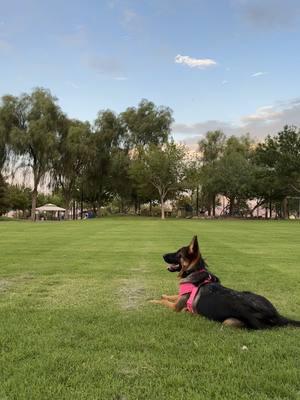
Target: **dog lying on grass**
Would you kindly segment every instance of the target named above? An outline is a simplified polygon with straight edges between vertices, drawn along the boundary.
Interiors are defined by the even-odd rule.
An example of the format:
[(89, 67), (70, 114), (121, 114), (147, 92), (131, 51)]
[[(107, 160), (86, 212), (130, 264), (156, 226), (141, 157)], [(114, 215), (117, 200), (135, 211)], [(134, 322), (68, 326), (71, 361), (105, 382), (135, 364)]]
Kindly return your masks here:
[(201, 255), (198, 243), (197, 236), (194, 236), (190, 244), (181, 248), (177, 252), (165, 254), (163, 257), (168, 266), (169, 272), (179, 272), (178, 276), (181, 278), (179, 285), (179, 294), (175, 296), (162, 295), (161, 300), (151, 300), (152, 303), (164, 305), (178, 312), (183, 311), (187, 311), (205, 316), (209, 319), (221, 322), (225, 325), (239, 327), (244, 327), (250, 329), (263, 329), (286, 326), (290, 325), (300, 327), (300, 321), (295, 321), (281, 316), (271, 302), (262, 296), (249, 292), (241, 292), (222, 286), (218, 277), (208, 271), (207, 266)]

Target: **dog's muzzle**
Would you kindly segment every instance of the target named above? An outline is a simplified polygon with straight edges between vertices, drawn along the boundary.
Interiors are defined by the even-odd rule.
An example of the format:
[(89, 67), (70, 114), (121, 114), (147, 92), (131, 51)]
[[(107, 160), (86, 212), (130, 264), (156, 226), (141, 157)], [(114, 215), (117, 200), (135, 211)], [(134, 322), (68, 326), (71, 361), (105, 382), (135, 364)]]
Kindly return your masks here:
[(175, 253), (170, 253), (163, 255), (164, 262), (165, 261), (168, 265), (167, 270), (170, 272), (178, 272), (181, 270), (181, 266), (180, 264), (178, 255)]
[(178, 264), (171, 264), (173, 265), (168, 265), (167, 270), (170, 272), (179, 272), (181, 270), (181, 266)]

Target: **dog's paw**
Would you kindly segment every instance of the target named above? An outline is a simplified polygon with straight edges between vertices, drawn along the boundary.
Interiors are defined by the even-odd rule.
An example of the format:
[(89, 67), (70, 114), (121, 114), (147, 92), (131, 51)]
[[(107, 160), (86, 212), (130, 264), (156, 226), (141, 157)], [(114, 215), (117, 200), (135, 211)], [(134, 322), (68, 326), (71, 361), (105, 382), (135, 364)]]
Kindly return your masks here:
[(154, 304), (161, 304), (161, 300), (157, 300), (153, 299), (155, 300), (150, 300), (147, 302)]

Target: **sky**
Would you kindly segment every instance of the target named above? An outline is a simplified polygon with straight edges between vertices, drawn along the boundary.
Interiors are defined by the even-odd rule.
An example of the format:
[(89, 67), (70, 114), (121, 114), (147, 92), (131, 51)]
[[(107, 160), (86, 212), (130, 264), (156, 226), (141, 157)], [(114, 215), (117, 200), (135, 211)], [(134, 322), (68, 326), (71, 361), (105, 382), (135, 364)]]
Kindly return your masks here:
[(140, 100), (145, 98), (159, 105), (169, 106), (173, 111), (174, 121), (172, 132), (175, 139), (193, 147), (207, 130), (222, 129), (226, 135), (239, 135), (249, 132), (252, 137), (258, 139), (277, 132), (286, 124), (300, 125), (300, 0), (80, 0), (0, 0), (0, 96), (9, 93), (15, 95), (30, 91), (36, 87), (47, 87), (59, 100), (59, 104), (69, 117), (93, 122), (98, 111), (108, 108), (120, 113), (130, 106), (137, 106)]

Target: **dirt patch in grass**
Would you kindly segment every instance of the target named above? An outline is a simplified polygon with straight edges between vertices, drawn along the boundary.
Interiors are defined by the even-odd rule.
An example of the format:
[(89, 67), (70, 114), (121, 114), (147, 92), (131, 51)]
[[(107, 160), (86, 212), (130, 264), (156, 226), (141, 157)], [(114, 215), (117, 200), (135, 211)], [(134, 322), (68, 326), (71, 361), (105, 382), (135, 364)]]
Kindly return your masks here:
[(25, 283), (29, 280), (33, 279), (33, 276), (29, 274), (22, 274), (16, 276), (4, 278), (0, 278), (0, 293), (9, 291), (11, 289), (15, 288), (15, 287)]
[(12, 283), (10, 280), (4, 279), (0, 279), (0, 293), (2, 292), (6, 292), (8, 290)]
[(137, 309), (144, 303), (145, 299), (146, 290), (143, 284), (140, 280), (134, 279), (123, 279), (120, 284), (120, 287), (118, 291), (119, 303), (122, 310), (133, 310)]

